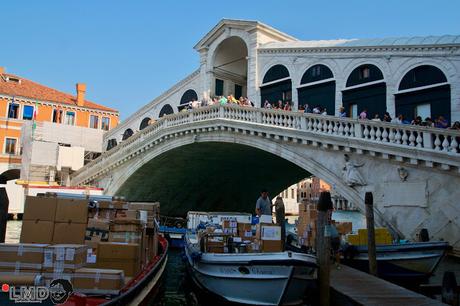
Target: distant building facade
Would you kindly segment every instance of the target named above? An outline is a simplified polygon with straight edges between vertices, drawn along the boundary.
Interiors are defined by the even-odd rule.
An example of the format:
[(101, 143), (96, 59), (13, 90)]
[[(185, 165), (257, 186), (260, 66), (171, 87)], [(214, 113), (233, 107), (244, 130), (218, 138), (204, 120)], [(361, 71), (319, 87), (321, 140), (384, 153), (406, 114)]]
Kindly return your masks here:
[[(10, 201), (10, 208), (23, 201), (24, 192), (22, 186), (15, 184), (21, 175), (22, 154), (21, 131), (25, 122), (32, 122), (28, 125), (32, 130), (44, 122), (56, 123), (54, 133), (71, 138), (73, 133), (62, 135), (64, 130), (59, 127), (61, 125), (81, 127), (103, 131), (107, 131), (117, 126), (119, 122), (119, 111), (92, 102), (85, 99), (86, 85), (81, 83), (76, 85), (76, 95), (68, 94), (48, 87), (19, 76), (5, 72), (4, 68), (0, 66), (0, 150), (0, 184), (7, 184), (7, 190)], [(71, 139), (61, 144), (65, 146)]]

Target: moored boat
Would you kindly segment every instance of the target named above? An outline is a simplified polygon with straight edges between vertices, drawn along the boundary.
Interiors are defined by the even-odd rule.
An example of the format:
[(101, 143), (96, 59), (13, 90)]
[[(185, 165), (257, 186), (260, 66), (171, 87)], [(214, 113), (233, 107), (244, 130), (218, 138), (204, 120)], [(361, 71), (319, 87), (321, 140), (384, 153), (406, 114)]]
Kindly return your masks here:
[[(265, 252), (262, 246), (258, 252), (248, 245), (250, 240), (238, 239), (239, 233), (225, 231), (222, 227), (225, 221), (248, 224), (244, 223), (251, 219), (251, 215), (235, 213), (205, 213), (189, 212), (187, 232), (185, 236), (185, 253), (187, 268), (194, 283), (201, 288), (225, 301), (253, 305), (296, 305), (302, 303), (306, 295), (316, 287), (317, 273), (316, 258), (312, 255), (275, 250)], [(218, 242), (211, 243), (212, 239)], [(215, 228), (213, 231), (208, 228)]]
[[(418, 242), (399, 244), (377, 245), (376, 248), (378, 271), (380, 277), (391, 280), (400, 281), (413, 281), (422, 282), (428, 279), (433, 273), (445, 254), (449, 247), (447, 242), (440, 241), (438, 242)], [(367, 272), (369, 267), (368, 260), (368, 249), (366, 245), (362, 245), (352, 246), (350, 245), (344, 248), (344, 263), (360, 270)]]

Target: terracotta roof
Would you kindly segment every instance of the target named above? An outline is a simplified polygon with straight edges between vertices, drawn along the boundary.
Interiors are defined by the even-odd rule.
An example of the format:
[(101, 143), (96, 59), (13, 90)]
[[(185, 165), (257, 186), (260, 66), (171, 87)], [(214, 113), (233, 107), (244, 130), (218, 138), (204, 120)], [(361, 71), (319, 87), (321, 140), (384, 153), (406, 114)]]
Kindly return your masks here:
[[(76, 96), (71, 95), (43, 85), (34, 82), (16, 75), (6, 73), (0, 74), (0, 94), (35, 99), (42, 101), (46, 101), (70, 105), (77, 107)], [(87, 100), (85, 100), (85, 108), (95, 109), (104, 111), (117, 112), (117, 110), (103, 106)], [(6, 81), (6, 77), (20, 79), (20, 83), (12, 81)]]

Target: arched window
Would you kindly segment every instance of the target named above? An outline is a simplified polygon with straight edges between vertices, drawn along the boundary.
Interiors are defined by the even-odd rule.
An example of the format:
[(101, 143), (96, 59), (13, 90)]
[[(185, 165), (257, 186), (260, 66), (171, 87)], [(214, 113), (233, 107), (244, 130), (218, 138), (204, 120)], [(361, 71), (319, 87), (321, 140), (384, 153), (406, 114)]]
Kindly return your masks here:
[(194, 90), (190, 89), (189, 89), (182, 95), (180, 102), (181, 105), (187, 103), (191, 101), (196, 101), (198, 100), (198, 96), (196, 92)]
[(292, 84), (288, 70), (285, 66), (281, 65), (275, 65), (268, 70), (263, 79), (263, 83), (261, 86), (261, 106), (263, 106), (266, 100), (272, 104), (277, 103), (280, 99), (283, 103), (286, 102), (292, 102)]
[(284, 66), (279, 64), (270, 68), (265, 75), (263, 79), (263, 84), (275, 81), (281, 79), (286, 78), (290, 76), (289, 73), (288, 69)]
[(116, 139), (109, 139), (107, 145), (107, 149), (106, 149), (107, 151), (117, 146), (117, 142)]
[(347, 80), (346, 87), (349, 87), (357, 85), (376, 81), (384, 79), (383, 74), (380, 69), (376, 66), (371, 64), (364, 64), (354, 69), (349, 76)]
[(308, 107), (310, 110), (316, 107), (320, 107), (322, 110), (326, 109), (328, 115), (333, 115), (335, 111), (335, 96), (336, 84), (334, 79), (333, 81), (333, 73), (326, 65), (318, 64), (309, 68), (303, 75), (301, 81), (301, 85), (298, 89), (299, 106)]
[(142, 130), (146, 128), (147, 126), (148, 128), (149, 123), (151, 120), (151, 118), (147, 117), (143, 119), (140, 125), (139, 130)]
[(162, 116), (172, 114), (174, 113), (173, 109), (169, 104), (165, 104), (161, 109), (159, 114), (159, 118), (164, 117)]
[[(356, 118), (363, 110), (367, 110), (368, 119), (372, 119), (377, 114), (381, 119), (386, 111), (386, 86), (382, 71), (377, 66), (370, 64), (364, 64), (354, 69), (350, 74), (347, 80), (346, 85), (347, 88), (342, 92), (343, 102), (343, 106), (349, 117)], [(348, 87), (353, 87), (355, 88), (348, 89)]]
[(123, 132), (122, 140), (126, 140), (127, 139), (133, 135), (133, 130), (129, 128), (126, 130), (125, 130), (124, 134)]
[(396, 94), (395, 105), (396, 103), (396, 115), (401, 114), (408, 120), (412, 120), (419, 115), (423, 120), (427, 117), (435, 119), (442, 115), (450, 124), (451, 116), (451, 90), (444, 73), (437, 67), (429, 65), (422, 65), (412, 69), (405, 74), (399, 85), (399, 91), (403, 91)]

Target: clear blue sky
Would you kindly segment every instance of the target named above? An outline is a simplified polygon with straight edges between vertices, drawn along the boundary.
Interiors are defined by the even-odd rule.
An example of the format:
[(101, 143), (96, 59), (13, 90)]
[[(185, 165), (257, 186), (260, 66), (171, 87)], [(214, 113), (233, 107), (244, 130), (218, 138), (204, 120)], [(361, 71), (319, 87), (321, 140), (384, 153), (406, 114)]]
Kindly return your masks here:
[(223, 18), (249, 19), (263, 22), (300, 39), (366, 38), (423, 35), (460, 34), (460, 0), (432, 0), (387, 0), (291, 1), (287, 0), (241, 1), (234, 0), (224, 1), (140, 1), (92, 0), (70, 1), (0, 1), (1, 29), (0, 66), (6, 67), (7, 71), (69, 93), (75, 93), (75, 82), (87, 82), (87, 99), (118, 109), (123, 120), (136, 110), (156, 97), (198, 67), (198, 55), (192, 46)]

